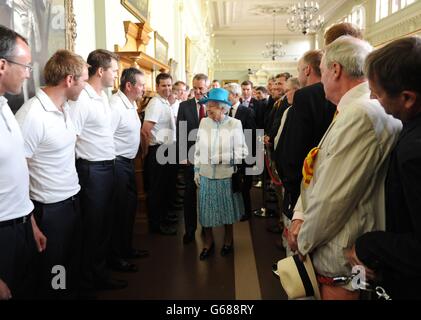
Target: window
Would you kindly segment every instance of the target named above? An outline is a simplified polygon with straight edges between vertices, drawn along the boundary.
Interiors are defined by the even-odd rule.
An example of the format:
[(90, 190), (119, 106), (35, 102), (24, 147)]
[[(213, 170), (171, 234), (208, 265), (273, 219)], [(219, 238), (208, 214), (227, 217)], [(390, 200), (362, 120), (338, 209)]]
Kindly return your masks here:
[(376, 0), (376, 22), (398, 11), (415, 2), (417, 0)]
[(343, 21), (346, 22), (354, 24), (360, 28), (361, 29), (365, 29), (365, 8), (361, 5), (362, 6), (358, 6), (354, 7), (349, 15), (345, 17)]

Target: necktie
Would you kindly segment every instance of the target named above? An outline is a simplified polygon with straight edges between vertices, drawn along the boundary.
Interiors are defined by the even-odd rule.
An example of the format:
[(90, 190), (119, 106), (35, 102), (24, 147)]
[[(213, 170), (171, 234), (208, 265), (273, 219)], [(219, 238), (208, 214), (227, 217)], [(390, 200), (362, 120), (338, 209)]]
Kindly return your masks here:
[(233, 117), (233, 108), (230, 108), (229, 115), (231, 117)]
[(203, 105), (200, 105), (199, 112), (199, 123), (205, 116), (205, 109)]

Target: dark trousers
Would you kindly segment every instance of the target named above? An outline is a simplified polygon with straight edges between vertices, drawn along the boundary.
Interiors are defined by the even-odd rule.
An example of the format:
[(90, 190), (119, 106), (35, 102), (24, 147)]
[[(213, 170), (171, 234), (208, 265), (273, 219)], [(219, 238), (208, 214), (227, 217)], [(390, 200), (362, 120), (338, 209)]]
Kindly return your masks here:
[(168, 185), (169, 208), (170, 211), (173, 211), (175, 206), (176, 206), (177, 198), (179, 196), (177, 188), (177, 184), (179, 168), (180, 168), (178, 164), (169, 164), (168, 171), (168, 177), (167, 181)]
[(137, 188), (135, 178), (135, 172), (134, 161), (126, 158), (121, 158), (117, 157), (115, 165), (115, 181), (114, 204), (112, 231), (111, 250), (109, 260), (114, 261), (129, 256), (132, 250), (133, 230), (137, 206)]
[[(34, 201), (35, 208), (34, 215), (39, 228), (47, 238), (47, 243), (46, 250), (39, 254), (39, 265), (37, 295), (38, 298), (76, 298), (80, 268), (81, 237), (80, 230), (80, 209), (78, 197), (74, 196), (66, 200), (57, 203), (49, 204), (44, 204)], [(66, 274), (65, 290), (54, 290), (52, 286), (52, 280), (55, 275), (52, 272), (54, 266), (64, 266)]]
[(253, 180), (253, 176), (249, 175), (245, 175), (244, 180), (244, 182), (242, 186), (242, 194), (245, 210), (245, 214), (246, 216), (250, 216), (251, 214), (251, 200), (250, 191), (252, 186)]
[(185, 232), (191, 234), (195, 233), (197, 226), (197, 204), (196, 189), (196, 185), (194, 181), (194, 166), (190, 164), (188, 165), (182, 165), (184, 174), (185, 185), (184, 202), (184, 214)]
[(169, 200), (169, 185), (168, 180), (170, 164), (159, 164), (156, 158), (157, 151), (160, 146), (149, 146), (148, 154), (145, 159), (144, 172), (145, 189), (147, 193), (147, 207), (148, 211), (149, 227), (156, 230), (164, 223), (168, 214)]
[(93, 289), (95, 283), (101, 283), (109, 280), (109, 276), (106, 266), (106, 260), (108, 253), (111, 233), (112, 211), (113, 207), (112, 205), (114, 185), (114, 161), (90, 162), (78, 159), (76, 163), (77, 170), (81, 187), (80, 196), (80, 200), (82, 219), (83, 248), (82, 253), (81, 290), (85, 291)]
[(33, 268), (37, 252), (36, 245), (34, 239), (31, 221), (7, 226), (0, 226), (0, 277), (7, 285), (11, 291), (13, 298), (20, 299), (30, 299), (34, 297), (33, 286), (34, 275)]

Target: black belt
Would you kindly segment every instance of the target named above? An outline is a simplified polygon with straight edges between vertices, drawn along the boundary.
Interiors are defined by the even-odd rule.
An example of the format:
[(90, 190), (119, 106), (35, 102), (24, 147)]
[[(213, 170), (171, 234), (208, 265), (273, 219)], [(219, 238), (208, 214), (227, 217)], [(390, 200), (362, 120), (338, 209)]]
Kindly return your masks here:
[(30, 220), (31, 216), (31, 213), (25, 216), (9, 220), (5, 221), (1, 221), (0, 224), (0, 228), (3, 227), (9, 226), (26, 223), (26, 222)]
[(131, 159), (121, 156), (116, 156), (116, 160), (125, 161), (123, 162), (132, 163), (133, 161), (133, 159)]
[(64, 200), (58, 202), (52, 203), (47, 203), (49, 204), (39, 202), (31, 199), (34, 204), (36, 205), (49, 206), (53, 206), (63, 204), (70, 202), (73, 202), (77, 200), (79, 195), (80, 194), (76, 194), (76, 195), (70, 197)]
[(115, 159), (111, 160), (95, 161), (90, 161), (83, 159), (77, 159), (77, 162), (84, 164), (93, 165), (114, 165), (115, 163)]

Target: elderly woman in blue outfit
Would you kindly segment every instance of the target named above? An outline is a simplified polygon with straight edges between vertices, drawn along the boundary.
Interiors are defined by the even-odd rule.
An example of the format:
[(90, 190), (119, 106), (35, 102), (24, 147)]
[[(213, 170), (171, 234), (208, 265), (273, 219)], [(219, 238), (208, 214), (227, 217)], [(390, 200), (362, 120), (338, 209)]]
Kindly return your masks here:
[(221, 256), (229, 255), (233, 249), (233, 223), (239, 221), (244, 212), (244, 208), (241, 193), (233, 193), (231, 177), (235, 169), (235, 164), (239, 164), (247, 156), (248, 152), (242, 128), (241, 122), (227, 115), (231, 106), (228, 97), (229, 93), (225, 89), (215, 88), (210, 91), (208, 97), (200, 102), (207, 103), (207, 118), (203, 118), (200, 124), (196, 142), (194, 162), (195, 168), (195, 182), (199, 189), (199, 221), (203, 228), (205, 235), (205, 246), (200, 255), (200, 260), (204, 260), (214, 253), (214, 241), (212, 227), (224, 225), (225, 229), (224, 244), (221, 250)]

